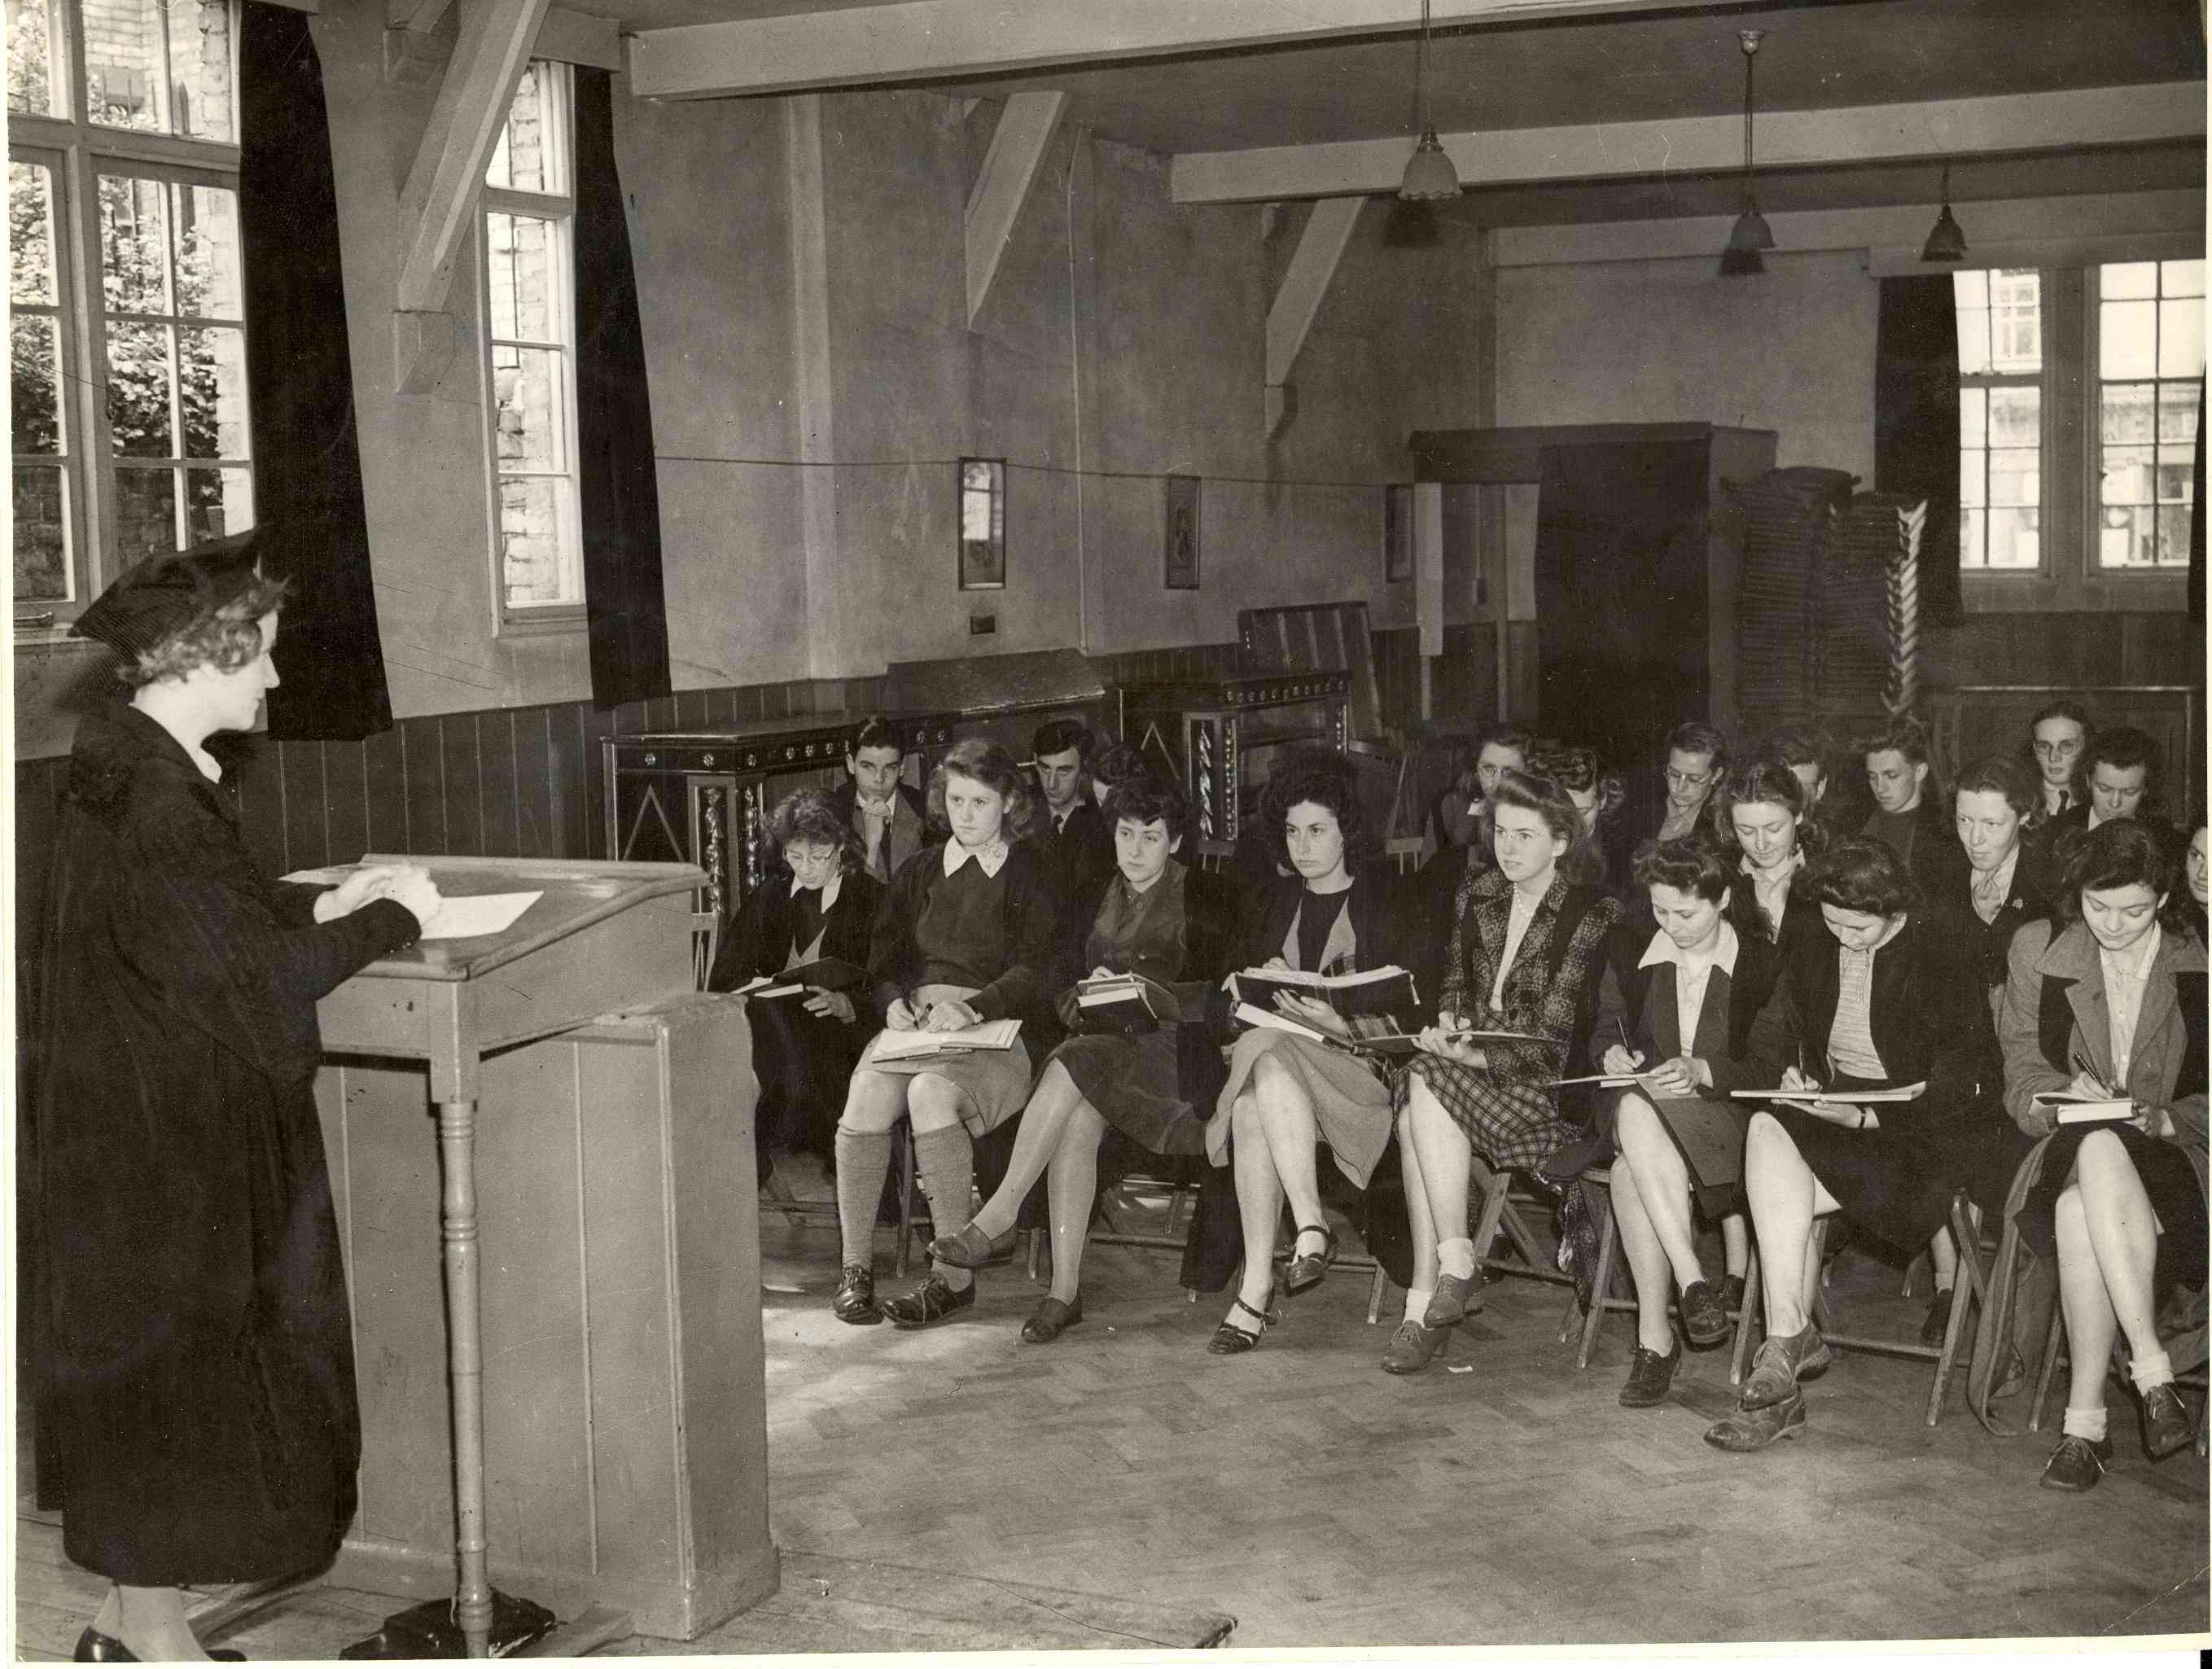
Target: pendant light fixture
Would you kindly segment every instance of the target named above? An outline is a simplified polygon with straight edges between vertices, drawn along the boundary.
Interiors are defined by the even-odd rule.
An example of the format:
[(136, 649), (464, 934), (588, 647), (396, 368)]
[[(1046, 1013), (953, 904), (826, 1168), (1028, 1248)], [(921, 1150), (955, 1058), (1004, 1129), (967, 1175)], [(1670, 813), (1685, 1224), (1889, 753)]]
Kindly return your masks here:
[(1957, 263), (1964, 260), (1967, 252), (1967, 246), (1961, 228), (1952, 212), (1949, 189), (1949, 165), (1946, 161), (1942, 173), (1942, 204), (1940, 215), (1927, 240), (1921, 255), (1922, 261), (1927, 263)]
[(1748, 29), (1739, 31), (1739, 40), (1745, 64), (1743, 191), (1741, 211), (1734, 224), (1718, 269), (1722, 276), (1757, 276), (1765, 271), (1762, 252), (1775, 246), (1771, 230), (1758, 209), (1753, 191), (1754, 95), (1753, 67), (1764, 31)]
[(1458, 197), (1462, 189), (1451, 161), (1441, 145), (1429, 113), (1425, 75), (1425, 61), (1430, 33), (1430, 0), (1422, 0), (1420, 32), (1417, 44), (1416, 83), (1417, 114), (1420, 127), (1419, 139), (1405, 170), (1397, 196), (1406, 202), (1425, 203)]

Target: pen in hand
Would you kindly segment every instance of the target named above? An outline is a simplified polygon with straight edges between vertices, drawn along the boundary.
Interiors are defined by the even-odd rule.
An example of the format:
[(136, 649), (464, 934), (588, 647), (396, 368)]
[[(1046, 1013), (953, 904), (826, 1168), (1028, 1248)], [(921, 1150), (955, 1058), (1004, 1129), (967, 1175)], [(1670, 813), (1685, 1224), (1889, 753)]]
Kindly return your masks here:
[(2106, 1082), (2078, 1049), (2071, 1055), (2071, 1062), (2079, 1075), (2087, 1080), (2106, 1096), (2117, 1098), (2119, 1092)]

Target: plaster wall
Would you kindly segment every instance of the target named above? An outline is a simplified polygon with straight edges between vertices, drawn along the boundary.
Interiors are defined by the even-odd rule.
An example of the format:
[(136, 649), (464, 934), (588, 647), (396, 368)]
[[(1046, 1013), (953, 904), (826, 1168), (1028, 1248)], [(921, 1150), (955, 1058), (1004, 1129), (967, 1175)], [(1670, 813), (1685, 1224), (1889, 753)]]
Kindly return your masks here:
[(1654, 259), (1569, 266), (1507, 267), (1496, 272), (1498, 422), (1502, 427), (1692, 421), (1778, 431), (1778, 465), (1817, 465), (1851, 470), (1868, 486), (1873, 481), (1875, 347), (1879, 285), (1864, 272), (1859, 251), (1769, 255), (1767, 275), (1756, 280), (1720, 279), (1713, 260)]

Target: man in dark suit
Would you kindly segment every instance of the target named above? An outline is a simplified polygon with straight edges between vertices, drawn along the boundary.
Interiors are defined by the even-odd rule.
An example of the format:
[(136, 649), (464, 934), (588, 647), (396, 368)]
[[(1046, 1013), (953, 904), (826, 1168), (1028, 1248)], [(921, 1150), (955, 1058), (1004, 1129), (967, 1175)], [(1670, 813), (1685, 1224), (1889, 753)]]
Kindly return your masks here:
[(1076, 936), (1086, 932), (1116, 865), (1113, 836), (1095, 796), (1089, 790), (1085, 768), (1093, 742), (1087, 727), (1074, 719), (1054, 719), (1040, 726), (1032, 737), (1032, 756), (1044, 814), (1034, 822), (1029, 837), (1048, 859), (1048, 871), (1062, 900), (1066, 933)]
[(891, 725), (879, 714), (863, 722), (845, 759), (849, 780), (836, 790), (834, 797), (839, 816), (854, 828), (861, 843), (864, 871), (878, 882), (886, 883), (901, 865), (927, 842), (927, 815), (922, 797), (902, 780), (904, 751)]

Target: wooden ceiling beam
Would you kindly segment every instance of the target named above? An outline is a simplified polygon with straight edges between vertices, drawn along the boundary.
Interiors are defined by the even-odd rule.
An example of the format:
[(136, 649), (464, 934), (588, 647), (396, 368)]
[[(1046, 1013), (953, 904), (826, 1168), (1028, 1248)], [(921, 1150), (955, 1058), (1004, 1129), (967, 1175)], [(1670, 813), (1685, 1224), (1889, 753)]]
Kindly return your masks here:
[[(2145, 143), (2203, 137), (2206, 132), (2205, 88), (2200, 81), (1825, 109), (1761, 112), (1757, 123), (1757, 162), (1761, 168), (1797, 168)], [(1462, 181), (1471, 186), (1724, 173), (1741, 167), (1743, 126), (1740, 114), (1443, 135), (1442, 141)], [(1171, 193), (1179, 204), (1259, 202), (1395, 191), (1413, 149), (1410, 137), (1179, 155), (1172, 161)]]
[[(1005, 73), (1056, 65), (1108, 64), (1164, 55), (1315, 42), (1344, 36), (1404, 34), (1419, 29), (1418, 0), (893, 0), (892, 3), (860, 5), (641, 32), (629, 40), (632, 91), (641, 98), (681, 99), (757, 95)], [(1431, 0), (1435, 25), (1518, 24), (1566, 17), (1736, 9), (1740, 0)]]
[(1043, 157), (1059, 128), (1067, 101), (1064, 92), (1018, 92), (1009, 98), (994, 133), (965, 209), (965, 253), (969, 325), (972, 329), (981, 312), (1018, 216), (1030, 193)]

